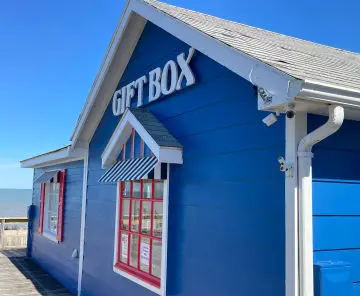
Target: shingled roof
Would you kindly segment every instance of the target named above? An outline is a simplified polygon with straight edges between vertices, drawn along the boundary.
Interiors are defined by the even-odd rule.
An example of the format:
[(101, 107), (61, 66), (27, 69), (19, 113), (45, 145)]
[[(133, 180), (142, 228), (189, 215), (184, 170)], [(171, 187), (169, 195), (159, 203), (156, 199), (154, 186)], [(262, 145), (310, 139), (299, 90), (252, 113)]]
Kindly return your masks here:
[(152, 0), (143, 0), (148, 4), (213, 38), (218, 40), (240, 51), (298, 79), (307, 80), (311, 80), (341, 86), (346, 86), (360, 90), (360, 55), (356, 53), (330, 47), (272, 32), (197, 12)]
[(145, 129), (154, 140), (160, 147), (171, 147), (182, 148), (182, 146), (177, 140), (167, 129), (151, 112), (146, 109), (140, 108), (131, 108), (126, 112), (131, 112), (139, 122)]

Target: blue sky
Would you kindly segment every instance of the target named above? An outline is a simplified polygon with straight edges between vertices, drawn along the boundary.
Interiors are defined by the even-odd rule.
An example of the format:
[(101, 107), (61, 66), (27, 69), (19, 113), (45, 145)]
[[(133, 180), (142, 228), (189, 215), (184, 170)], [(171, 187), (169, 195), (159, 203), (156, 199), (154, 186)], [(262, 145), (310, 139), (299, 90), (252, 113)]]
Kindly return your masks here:
[[(18, 161), (68, 144), (70, 136), (100, 65), (122, 10), (125, 4), (125, 0), (79, 1), (18, 0), (20, 1), (3, 1), (0, 8), (0, 132), (1, 136), (0, 155), (0, 188), (32, 188), (32, 170), (19, 168)], [(168, 3), (229, 19), (246, 24), (352, 51), (360, 52), (360, 27), (358, 23), (358, 12), (360, 8), (360, 2), (356, 0), (333, 1), (316, 0), (291, 1), (267, 0), (223, 0), (219, 1), (197, 0), (167, 0)]]

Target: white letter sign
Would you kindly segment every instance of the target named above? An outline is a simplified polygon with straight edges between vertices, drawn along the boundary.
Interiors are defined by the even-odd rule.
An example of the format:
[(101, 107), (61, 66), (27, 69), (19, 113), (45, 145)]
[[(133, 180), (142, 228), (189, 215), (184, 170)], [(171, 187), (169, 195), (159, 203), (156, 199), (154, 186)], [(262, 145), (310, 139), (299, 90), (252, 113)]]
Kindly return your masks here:
[(180, 90), (184, 87), (187, 87), (195, 84), (195, 77), (190, 67), (191, 60), (195, 52), (195, 48), (190, 48), (187, 57), (185, 57), (185, 53), (182, 53), (177, 56), (176, 61), (170, 59), (164, 66), (162, 70), (159, 66), (148, 73), (148, 75), (145, 75), (115, 91), (112, 100), (112, 110), (114, 115), (118, 116), (124, 113), (126, 108), (130, 107), (133, 99), (136, 98), (137, 102), (136, 106), (140, 108), (144, 103), (143, 97), (145, 84), (148, 84), (148, 91), (149, 95), (148, 99), (148, 103), (152, 102), (158, 99), (162, 96), (166, 96)]

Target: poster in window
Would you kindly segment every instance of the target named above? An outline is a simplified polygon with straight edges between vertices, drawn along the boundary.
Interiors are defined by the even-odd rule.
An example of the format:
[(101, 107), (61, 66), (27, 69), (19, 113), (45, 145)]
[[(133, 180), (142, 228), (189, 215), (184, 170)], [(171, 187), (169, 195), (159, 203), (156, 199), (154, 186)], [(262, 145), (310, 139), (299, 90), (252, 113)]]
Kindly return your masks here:
[(142, 242), (140, 248), (140, 256), (141, 264), (149, 266), (150, 250), (150, 245), (147, 243)]
[(121, 259), (122, 261), (127, 260), (128, 252), (128, 235), (126, 234), (122, 234), (121, 237)]

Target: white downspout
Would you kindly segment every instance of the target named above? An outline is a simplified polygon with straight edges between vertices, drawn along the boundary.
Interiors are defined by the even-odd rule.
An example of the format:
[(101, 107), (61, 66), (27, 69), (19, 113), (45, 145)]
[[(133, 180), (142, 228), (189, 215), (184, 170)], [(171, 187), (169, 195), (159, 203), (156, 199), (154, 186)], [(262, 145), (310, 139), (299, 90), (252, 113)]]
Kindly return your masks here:
[(313, 270), (313, 225), (312, 221), (313, 217), (312, 206), (312, 154), (311, 150), (314, 145), (336, 132), (342, 125), (344, 118), (344, 109), (340, 106), (329, 106), (329, 118), (326, 123), (304, 137), (301, 140), (298, 147), (298, 162), (299, 206), (299, 280), (300, 296), (314, 296)]

